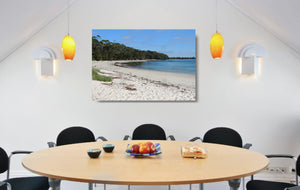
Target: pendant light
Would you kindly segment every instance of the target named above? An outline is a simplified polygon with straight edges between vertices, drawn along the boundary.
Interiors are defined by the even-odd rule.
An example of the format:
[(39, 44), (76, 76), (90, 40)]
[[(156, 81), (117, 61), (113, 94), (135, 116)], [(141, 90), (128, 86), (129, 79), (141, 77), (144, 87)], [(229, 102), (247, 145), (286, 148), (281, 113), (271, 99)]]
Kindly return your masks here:
[(211, 54), (213, 59), (220, 59), (222, 56), (224, 45), (224, 41), (222, 36), (218, 31), (218, 24), (217, 20), (218, 16), (218, 0), (216, 0), (216, 33), (213, 34), (211, 38), (210, 44), (210, 48)]
[(68, 19), (68, 33), (64, 38), (62, 42), (62, 50), (65, 60), (70, 61), (72, 61), (75, 55), (76, 48), (74, 39), (69, 34), (69, 20), (70, 14), (69, 16), (69, 11), (70, 5), (68, 0), (68, 6), (67, 11), (68, 11), (67, 15)]

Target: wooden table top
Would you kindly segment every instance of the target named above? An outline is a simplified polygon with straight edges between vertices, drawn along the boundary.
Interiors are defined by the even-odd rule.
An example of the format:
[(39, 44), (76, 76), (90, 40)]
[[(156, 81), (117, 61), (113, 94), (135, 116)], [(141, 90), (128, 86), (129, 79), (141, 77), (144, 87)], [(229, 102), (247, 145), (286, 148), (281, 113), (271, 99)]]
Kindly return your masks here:
[[(93, 183), (128, 185), (167, 185), (186, 184), (203, 183), (221, 181), (239, 178), (254, 174), (266, 168), (269, 162), (267, 158), (263, 155), (253, 151), (235, 147), (208, 143), (177, 141), (159, 141), (153, 140), (152, 142), (161, 144), (161, 148), (162, 154), (150, 157), (138, 158), (126, 155), (124, 153), (128, 144), (134, 141), (111, 141), (101, 142), (83, 143), (61, 146), (37, 151), (24, 157), (22, 164), (27, 169), (34, 173), (53, 178), (75, 181)], [(181, 145), (197, 144), (201, 146), (205, 146), (208, 152), (208, 157), (205, 159), (183, 158), (181, 155)], [(112, 153), (105, 153), (103, 150), (98, 159), (91, 159), (87, 154), (87, 150), (93, 148), (102, 148), (102, 144), (114, 144), (115, 148)]]

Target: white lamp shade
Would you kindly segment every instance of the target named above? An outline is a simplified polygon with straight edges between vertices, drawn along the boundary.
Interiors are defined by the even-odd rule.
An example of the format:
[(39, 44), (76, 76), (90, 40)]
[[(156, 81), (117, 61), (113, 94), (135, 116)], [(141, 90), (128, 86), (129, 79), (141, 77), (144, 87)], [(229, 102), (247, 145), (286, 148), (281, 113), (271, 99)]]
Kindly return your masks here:
[(258, 58), (255, 56), (252, 56), (248, 57), (243, 57), (242, 59), (242, 63), (241, 74), (244, 75), (254, 75), (258, 74)]

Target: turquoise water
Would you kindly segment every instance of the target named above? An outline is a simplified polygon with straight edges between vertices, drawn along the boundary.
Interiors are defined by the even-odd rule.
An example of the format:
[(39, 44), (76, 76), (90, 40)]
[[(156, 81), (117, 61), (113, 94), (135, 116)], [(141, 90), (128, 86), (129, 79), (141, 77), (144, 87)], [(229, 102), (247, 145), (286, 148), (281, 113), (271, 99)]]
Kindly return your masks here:
[(144, 69), (160, 71), (166, 72), (181, 73), (185, 74), (194, 75), (196, 74), (196, 59), (169, 59), (169, 60), (149, 61), (144, 62), (139, 65), (132, 65), (128, 64), (129, 67)]

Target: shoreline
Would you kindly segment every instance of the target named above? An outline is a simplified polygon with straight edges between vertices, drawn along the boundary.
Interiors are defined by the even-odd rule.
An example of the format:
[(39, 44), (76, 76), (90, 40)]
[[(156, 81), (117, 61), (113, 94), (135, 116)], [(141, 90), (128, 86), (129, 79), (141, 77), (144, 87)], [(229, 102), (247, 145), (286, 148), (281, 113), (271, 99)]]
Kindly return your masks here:
[(93, 81), (92, 86), (92, 99), (95, 101), (158, 101), (196, 101), (196, 76), (187, 74), (166, 72), (136, 68), (128, 67), (121, 65), (126, 63), (143, 62), (150, 60), (116, 60), (114, 61), (92, 61), (92, 67), (100, 70), (100, 75), (108, 76), (112, 78), (112, 82)]
[[(122, 60), (118, 62), (117, 59), (114, 64), (116, 66), (129, 68), (138, 69), (153, 71), (157, 71), (169, 73), (180, 74), (184, 74), (191, 75), (195, 76), (197, 74), (193, 73), (195, 74), (180, 72), (174, 72), (159, 70), (145, 68), (135, 67), (135, 66), (143, 64), (145, 62), (157, 62), (171, 60), (192, 60), (190, 59), (166, 59), (168, 60), (160, 59), (150, 59), (146, 60)], [(194, 60), (196, 60), (195, 58)]]

